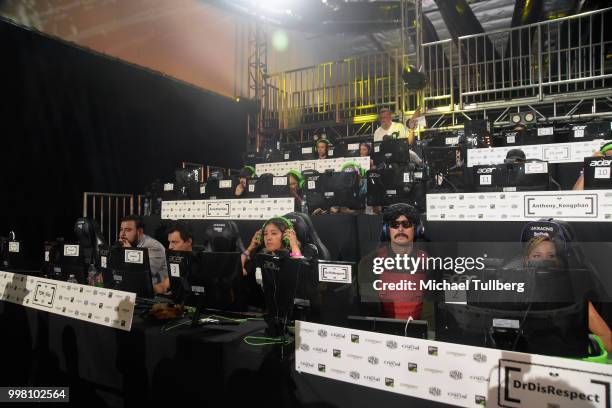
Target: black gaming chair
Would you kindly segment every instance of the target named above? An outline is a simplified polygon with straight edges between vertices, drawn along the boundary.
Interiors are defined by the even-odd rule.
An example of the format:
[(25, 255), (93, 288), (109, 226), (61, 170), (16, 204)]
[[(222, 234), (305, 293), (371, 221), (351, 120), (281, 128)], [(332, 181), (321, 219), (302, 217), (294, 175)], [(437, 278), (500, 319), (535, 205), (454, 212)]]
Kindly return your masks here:
[(226, 220), (219, 220), (207, 226), (204, 232), (204, 252), (244, 252), (245, 248), (241, 239), (237, 225), (234, 221)]
[(78, 243), (79, 243), (83, 256), (83, 258), (86, 264), (94, 264), (98, 256), (100, 246), (106, 244), (100, 230), (99, 226), (96, 221), (88, 218), (78, 218), (74, 227), (74, 233)]
[(330, 260), (331, 256), (329, 251), (320, 238), (314, 227), (310, 218), (307, 214), (296, 212), (292, 212), (283, 216), (288, 219), (293, 223), (296, 233), (298, 239), (302, 245), (302, 251), (304, 256), (311, 259)]

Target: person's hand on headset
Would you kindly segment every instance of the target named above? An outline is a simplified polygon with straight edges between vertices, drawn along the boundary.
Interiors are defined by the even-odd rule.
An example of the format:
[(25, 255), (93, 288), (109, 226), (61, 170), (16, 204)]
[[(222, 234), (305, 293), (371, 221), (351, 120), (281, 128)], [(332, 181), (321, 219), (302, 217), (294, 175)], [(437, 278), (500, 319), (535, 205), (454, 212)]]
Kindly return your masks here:
[(255, 232), (255, 233), (249, 245), (249, 250), (253, 250), (255, 249), (262, 244), (263, 240), (262, 239), (262, 230), (260, 229)]
[(288, 229), (284, 232), (283, 237), (283, 239), (288, 239), (291, 252), (294, 253), (300, 253), (299, 240), (298, 242), (297, 237), (294, 229)]
[(262, 244), (262, 230), (260, 229), (255, 232), (255, 233), (248, 247), (241, 255), (241, 259), (243, 274), (245, 277), (247, 274), (245, 267), (246, 262), (249, 258), (252, 253)]
[(236, 187), (235, 192), (235, 196), (241, 196), (245, 190), (245, 188), (242, 183), (239, 183)]

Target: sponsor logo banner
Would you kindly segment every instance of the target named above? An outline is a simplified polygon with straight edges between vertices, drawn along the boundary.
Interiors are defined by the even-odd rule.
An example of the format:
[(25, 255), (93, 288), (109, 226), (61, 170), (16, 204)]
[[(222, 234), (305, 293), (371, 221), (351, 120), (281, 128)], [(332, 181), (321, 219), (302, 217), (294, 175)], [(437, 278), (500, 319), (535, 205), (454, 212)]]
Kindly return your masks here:
[(592, 141), (565, 143), (546, 144), (530, 145), (518, 145), (480, 149), (468, 149), (467, 154), (467, 163), (468, 167), (479, 165), (491, 165), (503, 163), (509, 150), (519, 148), (525, 152), (526, 156), (531, 159), (538, 159), (546, 161), (550, 163), (560, 163), (583, 162), (584, 158), (590, 156), (603, 145), (604, 140), (594, 140)]
[(306, 160), (256, 164), (256, 173), (259, 174), (271, 173), (275, 176), (285, 176), (290, 169), (301, 169), (302, 171), (308, 169), (313, 169), (319, 172), (325, 172), (326, 170), (341, 171), (343, 165), (350, 162), (359, 164), (364, 170), (369, 170), (370, 166), (370, 159), (368, 155), (367, 157), (349, 157), (335, 158), (320, 160)]
[[(455, 194), (427, 194), (427, 221), (530, 221), (541, 218), (554, 218), (568, 221), (597, 222), (601, 221), (612, 222), (612, 192), (608, 190), (590, 190), (588, 191), (565, 191), (561, 192), (551, 191), (526, 192), (472, 193), (464, 193), (459, 197)], [(466, 208), (473, 211), (466, 212)]]
[[(610, 402), (610, 383), (612, 379), (612, 366), (567, 359), (490, 349), (376, 333), (299, 321), (296, 324), (296, 371), (306, 373), (404, 395), (464, 407), (486, 406), (491, 407), (606, 407)], [(330, 335), (321, 336), (324, 331)], [(318, 350), (328, 350), (324, 354)]]
[(52, 313), (130, 332), (132, 321), (136, 295), (132, 293), (36, 277), (0, 271), (0, 300), (17, 304), (27, 307)]
[(264, 220), (294, 211), (294, 198), (259, 198), (257, 199), (208, 200), (190, 200), (162, 201), (161, 219), (231, 219)]

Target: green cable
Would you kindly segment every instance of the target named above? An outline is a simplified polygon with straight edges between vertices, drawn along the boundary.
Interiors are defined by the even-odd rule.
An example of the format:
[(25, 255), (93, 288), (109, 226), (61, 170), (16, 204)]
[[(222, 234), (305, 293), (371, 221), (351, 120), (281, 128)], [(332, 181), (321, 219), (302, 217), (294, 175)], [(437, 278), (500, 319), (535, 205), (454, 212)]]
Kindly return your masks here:
[(188, 320), (184, 320), (186, 321), (179, 322), (178, 324), (172, 325), (171, 324), (175, 322), (171, 322), (167, 323), (163, 326), (162, 327), (162, 331), (165, 332), (169, 331), (178, 327), (188, 324), (190, 324), (190, 321)]
[(219, 320), (225, 320), (232, 321), (240, 323), (243, 323), (247, 321), (247, 319), (235, 319), (218, 315), (210, 315), (208, 316), (203, 317), (206, 318), (213, 318)]

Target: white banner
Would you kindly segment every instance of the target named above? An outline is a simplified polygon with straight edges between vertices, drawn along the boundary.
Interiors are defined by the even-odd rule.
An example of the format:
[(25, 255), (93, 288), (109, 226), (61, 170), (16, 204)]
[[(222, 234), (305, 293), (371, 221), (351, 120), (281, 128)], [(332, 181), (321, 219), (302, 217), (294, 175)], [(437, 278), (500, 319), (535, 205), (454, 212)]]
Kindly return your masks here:
[(568, 221), (597, 222), (612, 222), (612, 190), (586, 190), (582, 191), (557, 191), (478, 193), (427, 194), (427, 221), (532, 221), (542, 218), (554, 218)]
[(266, 220), (273, 217), (289, 213), (294, 211), (294, 198), (260, 198), (258, 199), (238, 199), (216, 200), (194, 200), (162, 201), (161, 219), (227, 219)]
[(540, 408), (563, 407), (609, 407), (612, 376), (612, 365), (592, 363), (575, 360), (476, 347), (411, 338), (296, 321), (296, 371), (433, 401), (464, 407), (519, 407)]
[(40, 310), (126, 331), (130, 331), (133, 317), (136, 295), (133, 293), (83, 285), (8, 272), (0, 271), (0, 300), (13, 303)]
[(550, 163), (560, 163), (583, 162), (585, 157), (591, 157), (593, 153), (601, 148), (605, 141), (600, 139), (594, 141), (549, 144), (527, 145), (508, 146), (502, 147), (487, 148), (467, 149), (467, 166), (500, 164), (503, 163), (508, 151), (514, 149), (520, 149), (524, 151), (527, 159), (538, 159), (547, 161)]
[(267, 173), (270, 173), (276, 176), (282, 176), (286, 175), (288, 171), (292, 169), (302, 171), (311, 169), (316, 171), (323, 172), (327, 170), (340, 171), (343, 165), (350, 162), (357, 162), (361, 167), (367, 171), (370, 167), (370, 158), (369, 157), (346, 157), (318, 160), (307, 160), (256, 164), (256, 173), (259, 175)]

